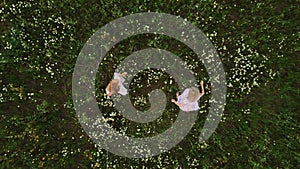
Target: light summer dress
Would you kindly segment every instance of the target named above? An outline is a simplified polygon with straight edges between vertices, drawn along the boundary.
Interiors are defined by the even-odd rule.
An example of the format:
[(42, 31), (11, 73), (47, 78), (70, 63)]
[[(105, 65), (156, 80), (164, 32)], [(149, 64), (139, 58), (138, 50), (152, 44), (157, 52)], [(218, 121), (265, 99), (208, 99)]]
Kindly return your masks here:
[[(112, 79), (118, 79), (119, 81), (120, 90), (117, 92), (122, 95), (126, 95), (128, 93), (126, 88), (125, 88), (123, 84), (125, 80), (120, 73), (114, 73), (114, 78)], [(106, 88), (106, 93), (109, 94), (110, 93)]]
[(184, 105), (180, 107), (178, 107), (182, 110), (186, 112), (199, 110), (200, 108), (198, 104), (199, 99), (203, 96), (202, 95), (201, 93), (198, 99), (197, 97), (197, 100), (193, 102), (190, 102), (187, 98), (188, 94), (190, 89), (185, 89), (183, 93), (180, 95), (179, 95), (177, 99), (178, 103), (179, 103)]

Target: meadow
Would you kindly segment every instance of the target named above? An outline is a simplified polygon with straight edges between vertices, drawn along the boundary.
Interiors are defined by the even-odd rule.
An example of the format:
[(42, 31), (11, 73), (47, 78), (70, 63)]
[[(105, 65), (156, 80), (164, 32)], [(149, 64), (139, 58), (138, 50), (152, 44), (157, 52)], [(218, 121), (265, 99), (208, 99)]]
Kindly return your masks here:
[[(181, 168), (298, 168), (300, 164), (299, 111), (300, 80), (299, 61), (299, 2), (295, 0), (280, 1), (272, 0), (245, 0), (237, 2), (232, 0), (213, 0), (201, 1), (193, 0), (181, 1), (161, 0), (153, 1), (143, 0), (131, 1), (103, 0), (27, 1), (8, 0), (0, 2), (0, 111), (1, 115), (0, 122), (0, 168)], [(160, 133), (169, 128), (177, 117), (178, 109), (171, 101), (166, 105), (167, 109), (159, 119), (151, 123), (139, 124), (126, 119), (119, 114), (113, 106), (113, 102), (104, 95), (106, 86), (112, 77), (117, 65), (133, 52), (150, 47), (168, 50), (180, 57), (186, 63), (198, 82), (205, 80), (206, 95), (200, 100), (201, 107), (195, 124), (187, 136), (176, 146), (169, 151), (157, 156), (139, 159), (121, 157), (110, 153), (93, 142), (83, 130), (77, 118), (72, 99), (72, 75), (77, 57), (89, 37), (104, 25), (115, 19), (139, 12), (157, 12), (166, 13), (182, 17), (203, 31), (215, 47), (222, 62), (226, 75), (227, 92), (226, 105), (222, 119), (213, 135), (203, 145), (197, 141), (208, 112), (211, 94), (208, 74), (201, 62), (189, 48), (182, 43), (166, 36), (150, 34), (137, 35), (121, 41), (106, 55), (98, 70), (96, 82), (96, 94), (98, 103), (109, 124), (122, 133), (134, 137), (149, 137)], [(139, 110), (146, 110), (149, 106), (147, 96), (151, 90), (160, 88), (167, 93), (168, 100), (175, 97), (178, 87), (172, 78), (162, 71), (154, 71), (150, 69), (137, 74), (130, 86), (131, 103)]]

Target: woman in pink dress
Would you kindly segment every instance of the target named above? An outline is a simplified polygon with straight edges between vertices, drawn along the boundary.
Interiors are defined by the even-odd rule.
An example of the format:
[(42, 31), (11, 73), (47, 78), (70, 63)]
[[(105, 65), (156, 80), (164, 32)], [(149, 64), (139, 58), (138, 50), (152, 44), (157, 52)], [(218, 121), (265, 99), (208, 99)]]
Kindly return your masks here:
[(180, 95), (179, 95), (178, 91), (176, 95), (177, 97), (177, 101), (174, 99), (170, 100), (174, 103), (182, 110), (186, 112), (195, 111), (199, 109), (199, 107), (198, 102), (201, 97), (205, 94), (203, 85), (203, 81), (201, 81), (200, 84), (202, 92), (200, 93), (199, 89), (195, 87), (188, 88), (184, 90), (184, 92)]
[(127, 74), (127, 72), (125, 72), (121, 74), (119, 73), (114, 73), (114, 77), (112, 81), (110, 82), (106, 88), (106, 94), (109, 96), (114, 95), (112, 94), (118, 93), (122, 95), (126, 95), (128, 93), (126, 88), (124, 87), (123, 83), (125, 80), (124, 78)]

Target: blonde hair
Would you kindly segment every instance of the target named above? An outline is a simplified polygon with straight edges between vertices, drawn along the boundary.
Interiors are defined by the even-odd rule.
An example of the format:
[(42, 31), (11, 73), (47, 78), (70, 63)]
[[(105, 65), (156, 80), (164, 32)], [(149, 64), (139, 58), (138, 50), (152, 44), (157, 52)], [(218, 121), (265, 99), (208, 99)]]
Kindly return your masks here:
[(109, 86), (108, 87), (108, 91), (110, 91), (112, 93), (118, 93), (120, 91), (120, 87), (118, 83), (118, 82), (111, 81)]
[(195, 101), (200, 97), (200, 93), (199, 89), (195, 87), (191, 87), (190, 89), (189, 87), (189, 92), (187, 98), (190, 102), (194, 102)]

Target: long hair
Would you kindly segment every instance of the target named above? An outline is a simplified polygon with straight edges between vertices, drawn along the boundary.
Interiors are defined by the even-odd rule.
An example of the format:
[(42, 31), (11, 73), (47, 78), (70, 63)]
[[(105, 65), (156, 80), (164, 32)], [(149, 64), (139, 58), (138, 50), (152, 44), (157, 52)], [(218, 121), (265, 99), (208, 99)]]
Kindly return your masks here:
[(117, 83), (119, 82), (114, 82), (112, 81), (109, 86), (109, 90), (113, 93), (115, 93), (119, 92), (120, 88), (119, 84)]
[(200, 93), (199, 89), (195, 87), (191, 87), (190, 89), (189, 87), (189, 92), (187, 98), (190, 102), (194, 102), (194, 101), (198, 100), (199, 96), (200, 98)]

